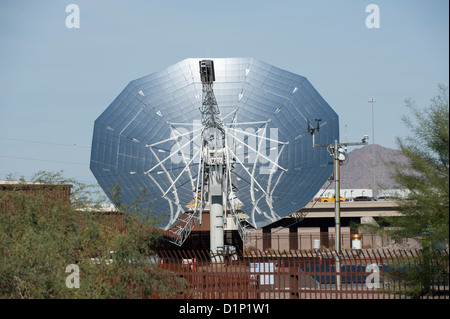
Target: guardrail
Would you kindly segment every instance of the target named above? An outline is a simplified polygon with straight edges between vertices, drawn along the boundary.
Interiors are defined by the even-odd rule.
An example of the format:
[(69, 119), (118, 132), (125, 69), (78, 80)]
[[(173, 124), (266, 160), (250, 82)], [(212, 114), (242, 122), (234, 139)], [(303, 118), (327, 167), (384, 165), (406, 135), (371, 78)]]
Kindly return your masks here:
[[(283, 233), (262, 233), (248, 232), (246, 239), (246, 243), (244, 247), (248, 249), (265, 250), (271, 249), (279, 251), (288, 250), (312, 250), (314, 246), (314, 241), (318, 239), (322, 248), (331, 248), (335, 247), (335, 234), (330, 232), (318, 232), (313, 234), (289, 233), (291, 234)], [(371, 234), (361, 234), (361, 246), (366, 249), (369, 248), (380, 248), (388, 246), (392, 244), (388, 236), (387, 235)], [(348, 249), (352, 248), (352, 233), (341, 233), (341, 247)]]

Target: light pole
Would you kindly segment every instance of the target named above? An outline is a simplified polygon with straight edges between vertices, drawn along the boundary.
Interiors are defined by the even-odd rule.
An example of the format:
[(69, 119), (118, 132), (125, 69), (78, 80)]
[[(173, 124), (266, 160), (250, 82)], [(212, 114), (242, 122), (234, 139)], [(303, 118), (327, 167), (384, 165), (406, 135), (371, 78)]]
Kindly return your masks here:
[(353, 146), (366, 145), (367, 135), (364, 136), (361, 142), (345, 143), (340, 143), (336, 139), (333, 144), (315, 144), (315, 137), (316, 131), (319, 131), (320, 127), (319, 125), (320, 119), (316, 119), (317, 123), (317, 127), (313, 129), (310, 125), (309, 120), (307, 125), (308, 127), (307, 132), (311, 134), (313, 139), (313, 147), (326, 147), (329, 153), (334, 158), (334, 170), (335, 192), (335, 258), (336, 280), (337, 298), (341, 299), (341, 274), (340, 276), (341, 268), (340, 262), (341, 254), (341, 246), (340, 203), (340, 166), (346, 159), (346, 151), (348, 146)]
[(372, 159), (373, 179), (373, 198), (375, 198), (376, 192), (375, 193), (376, 187), (376, 183), (375, 164), (375, 144), (374, 125), (374, 109), (373, 105), (375, 101), (376, 102), (374, 98), (369, 98), (368, 102), (372, 104), (372, 146), (373, 144), (372, 153)]

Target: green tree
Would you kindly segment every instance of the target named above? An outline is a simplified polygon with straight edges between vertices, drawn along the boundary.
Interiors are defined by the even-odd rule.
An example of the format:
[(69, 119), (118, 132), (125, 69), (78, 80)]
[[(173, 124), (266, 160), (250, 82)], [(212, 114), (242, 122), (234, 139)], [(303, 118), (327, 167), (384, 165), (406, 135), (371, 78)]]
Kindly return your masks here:
[(406, 104), (411, 113), (412, 117), (404, 117), (404, 121), (412, 134), (405, 139), (397, 138), (397, 144), (400, 151), (408, 160), (404, 163), (392, 163), (393, 171), (393, 177), (400, 188), (409, 190), (408, 199), (399, 201), (399, 210), (404, 216), (385, 219), (391, 227), (390, 235), (394, 238), (413, 238), (419, 240), (422, 244), (422, 253), (419, 257), (421, 267), (412, 267), (408, 277), (412, 295), (416, 296), (421, 293), (428, 292), (433, 273), (443, 272), (444, 268), (437, 269), (440, 264), (448, 265), (448, 255), (444, 255), (447, 261), (442, 259), (442, 249), (448, 248), (449, 236), (449, 117), (448, 88), (443, 85), (438, 85), (438, 95), (431, 100), (431, 104), (428, 108), (422, 109), (417, 108), (413, 100), (406, 100)]
[[(47, 184), (69, 184), (74, 186), (70, 202), (63, 198), (54, 198), (43, 192), (29, 190), (28, 183), (22, 181), (14, 185), (13, 190), (0, 192), (0, 298), (119, 298), (170, 297), (185, 284), (170, 273), (160, 268), (157, 255), (152, 251), (162, 237), (153, 227), (152, 219), (137, 219), (138, 207), (143, 207), (144, 203), (136, 203), (132, 208), (120, 207), (124, 212), (123, 222), (127, 231), (119, 231), (116, 226), (99, 213), (98, 189), (64, 177), (63, 173), (38, 172), (31, 181)], [(80, 288), (66, 288), (66, 267), (70, 264), (77, 264), (80, 270)], [(136, 214), (127, 214), (133, 209)]]
[(391, 223), (399, 227), (392, 234), (398, 237), (405, 238), (415, 237), (419, 238), (426, 234), (426, 238), (433, 243), (443, 242), (448, 245), (449, 233), (449, 120), (448, 88), (440, 85), (438, 94), (427, 109), (418, 109), (411, 99), (406, 100), (406, 104), (414, 117), (415, 121), (409, 117), (404, 117), (404, 121), (413, 134), (405, 139), (397, 138), (397, 143), (400, 151), (407, 159), (406, 163), (393, 163), (393, 176), (396, 182), (401, 188), (409, 190), (408, 200), (400, 201), (400, 211), (404, 214), (404, 218), (390, 219)]

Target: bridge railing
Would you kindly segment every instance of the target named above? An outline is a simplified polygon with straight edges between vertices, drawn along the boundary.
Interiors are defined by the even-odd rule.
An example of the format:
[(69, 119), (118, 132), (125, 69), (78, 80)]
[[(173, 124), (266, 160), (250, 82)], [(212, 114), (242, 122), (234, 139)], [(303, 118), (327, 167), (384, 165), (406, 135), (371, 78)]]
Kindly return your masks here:
[[(335, 247), (335, 234), (330, 232), (320, 232), (304, 234), (300, 233), (263, 233), (249, 232), (247, 235), (247, 239), (244, 248), (259, 250), (264, 250), (271, 249), (280, 251), (285, 250), (310, 250), (314, 248), (314, 241), (319, 239), (320, 247), (332, 249), (331, 248)], [(388, 247), (395, 244), (387, 235), (371, 234), (361, 234), (361, 248), (375, 248)], [(341, 247), (345, 249), (352, 249), (352, 238), (353, 234), (349, 233), (341, 233)]]

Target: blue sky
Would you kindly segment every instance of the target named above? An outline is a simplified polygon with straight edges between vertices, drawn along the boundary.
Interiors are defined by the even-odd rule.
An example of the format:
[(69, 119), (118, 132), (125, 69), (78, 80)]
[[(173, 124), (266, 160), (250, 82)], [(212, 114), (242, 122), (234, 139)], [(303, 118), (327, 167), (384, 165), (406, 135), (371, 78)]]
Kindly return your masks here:
[[(372, 125), (370, 97), (375, 97), (375, 143), (395, 149), (395, 137), (405, 137), (408, 133), (400, 119), (408, 113), (403, 99), (412, 97), (419, 106), (426, 107), (437, 92), (437, 83), (449, 83), (449, 2), (445, 0), (416, 1), (396, 0), (249, 1), (108, 1), (49, 1), (1, 1), (0, 7), (0, 180), (10, 173), (28, 178), (39, 170), (65, 171), (65, 175), (86, 182), (96, 181), (89, 170), (90, 148), (94, 121), (130, 81), (191, 57), (252, 57), (306, 77), (340, 116), (341, 141), (347, 133), (349, 141), (359, 141), (363, 134), (371, 135)], [(80, 29), (66, 28), (66, 5), (77, 4), (80, 10)], [(380, 28), (366, 28), (366, 5), (377, 4), (380, 10)]]

